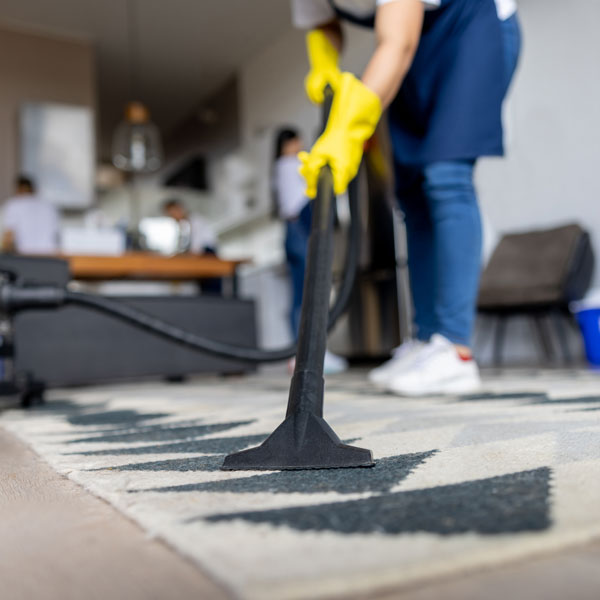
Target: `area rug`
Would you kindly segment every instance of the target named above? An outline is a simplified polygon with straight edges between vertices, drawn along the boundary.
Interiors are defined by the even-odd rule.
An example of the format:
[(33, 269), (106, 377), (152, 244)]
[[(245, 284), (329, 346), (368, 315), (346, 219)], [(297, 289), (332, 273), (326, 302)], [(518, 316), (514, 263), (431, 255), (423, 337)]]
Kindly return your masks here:
[(150, 384), (51, 392), (46, 405), (28, 412), (13, 410), (0, 414), (0, 425), (24, 440), (55, 469), (111, 503), (147, 531), (195, 562), (239, 597), (251, 599), (298, 599), (342, 596), (411, 585), (418, 582), (556, 551), (600, 536), (600, 375), (583, 371), (516, 371), (486, 375), (485, 393), (457, 398), (402, 399), (376, 392), (360, 371), (327, 379), (325, 417), (344, 441), (373, 450), (377, 463), (372, 469), (295, 472), (224, 472), (219, 469), (226, 454), (259, 444), (283, 419), (289, 380), (279, 375), (260, 375), (236, 379), (203, 379), (180, 385)]

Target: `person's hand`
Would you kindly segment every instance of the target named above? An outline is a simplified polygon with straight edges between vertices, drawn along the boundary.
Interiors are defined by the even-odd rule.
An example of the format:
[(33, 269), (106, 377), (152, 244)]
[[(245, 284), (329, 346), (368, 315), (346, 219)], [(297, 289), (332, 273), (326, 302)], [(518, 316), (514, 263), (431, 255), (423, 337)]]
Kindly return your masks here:
[(351, 73), (343, 73), (340, 77), (337, 91), (335, 95), (326, 129), (309, 153), (301, 152), (298, 156), (301, 163), (299, 171), (306, 181), (306, 196), (312, 199), (316, 196), (318, 179), (322, 167), (328, 164), (332, 170), (334, 189), (334, 193), (338, 195), (345, 192), (350, 182), (357, 174), (362, 157), (364, 144), (373, 134), (382, 113), (382, 106), (379, 97)]
[(325, 88), (329, 85), (335, 93), (337, 89), (341, 73), (338, 67), (339, 53), (322, 30), (317, 29), (309, 32), (306, 37), (306, 41), (309, 61), (310, 65), (310, 70), (305, 79), (305, 88), (308, 98), (315, 104), (322, 104), (324, 101), (324, 96)]

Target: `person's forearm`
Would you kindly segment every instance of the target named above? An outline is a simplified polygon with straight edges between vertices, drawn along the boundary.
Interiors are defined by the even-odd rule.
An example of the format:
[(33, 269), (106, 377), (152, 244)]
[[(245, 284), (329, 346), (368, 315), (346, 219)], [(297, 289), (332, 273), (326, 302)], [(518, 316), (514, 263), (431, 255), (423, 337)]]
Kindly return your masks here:
[(14, 236), (13, 232), (10, 230), (5, 230), (2, 236), (1, 250), (4, 252), (14, 252), (15, 249)]
[(363, 83), (378, 95), (384, 109), (388, 106), (397, 94), (403, 80), (411, 65), (418, 46), (422, 27), (424, 10), (421, 0), (405, 0), (401, 2), (392, 2), (382, 6), (378, 11), (376, 21), (377, 47), (362, 77)]
[(378, 95), (384, 109), (389, 105), (396, 95), (406, 74), (410, 67), (413, 56), (412, 48), (408, 45), (399, 45), (396, 41), (379, 43), (362, 77), (363, 83)]

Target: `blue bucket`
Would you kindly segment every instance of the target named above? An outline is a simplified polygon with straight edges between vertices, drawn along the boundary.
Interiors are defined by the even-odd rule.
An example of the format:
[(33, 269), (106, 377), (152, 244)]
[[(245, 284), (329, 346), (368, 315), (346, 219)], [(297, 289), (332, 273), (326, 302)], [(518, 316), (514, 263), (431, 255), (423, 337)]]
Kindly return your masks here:
[(586, 356), (589, 362), (594, 365), (600, 366), (600, 308), (591, 308), (578, 311), (576, 315), (579, 325), (581, 329), (584, 341)]

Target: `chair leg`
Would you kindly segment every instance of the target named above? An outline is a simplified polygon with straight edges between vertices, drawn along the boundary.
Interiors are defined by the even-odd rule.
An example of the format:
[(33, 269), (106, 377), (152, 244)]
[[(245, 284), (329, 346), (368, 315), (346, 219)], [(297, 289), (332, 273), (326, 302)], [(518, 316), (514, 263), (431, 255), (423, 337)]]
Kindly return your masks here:
[(506, 319), (505, 315), (500, 314), (497, 318), (495, 330), (494, 335), (493, 365), (500, 367), (502, 362), (502, 353), (504, 345), (506, 326)]
[(472, 351), (475, 356), (479, 356), (479, 350), (485, 342), (485, 328), (487, 324), (488, 320), (484, 313), (477, 313), (476, 317), (475, 328), (473, 336), (472, 347)]
[(572, 356), (569, 347), (568, 339), (564, 321), (563, 318), (563, 314), (559, 311), (552, 311), (551, 315), (554, 326), (561, 349), (565, 365), (572, 366)]
[(545, 326), (544, 315), (538, 313), (533, 316), (541, 343), (545, 358), (549, 363), (552, 362), (554, 353), (553, 351), (552, 342), (547, 329)]

